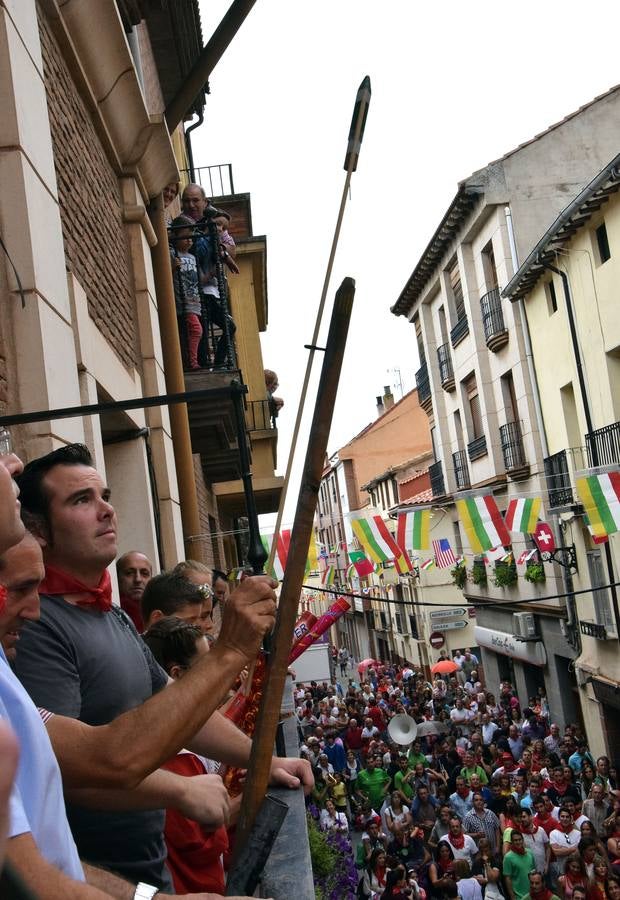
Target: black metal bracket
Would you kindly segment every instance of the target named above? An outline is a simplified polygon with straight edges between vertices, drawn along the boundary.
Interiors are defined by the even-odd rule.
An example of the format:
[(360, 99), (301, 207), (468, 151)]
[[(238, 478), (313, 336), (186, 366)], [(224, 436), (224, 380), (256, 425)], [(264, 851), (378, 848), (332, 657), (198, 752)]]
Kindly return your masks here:
[(318, 351), (325, 352), (326, 348), (315, 345), (309, 344), (305, 344), (304, 347), (305, 349), (314, 350)]
[(576, 551), (575, 543), (568, 546), (557, 548), (553, 551), (542, 551), (540, 554), (542, 562), (555, 562), (574, 573), (578, 571)]

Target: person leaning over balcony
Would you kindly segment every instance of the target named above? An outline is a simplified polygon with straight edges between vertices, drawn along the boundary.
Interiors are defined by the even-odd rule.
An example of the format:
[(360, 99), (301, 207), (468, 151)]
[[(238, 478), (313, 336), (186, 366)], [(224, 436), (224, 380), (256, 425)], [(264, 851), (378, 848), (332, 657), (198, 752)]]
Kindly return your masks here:
[[(68, 445), (28, 464), (19, 478), (23, 508), (43, 548), (46, 575), (41, 591), (41, 621), (30, 623), (21, 636), (15, 671), (39, 705), (80, 722), (61, 723), (50, 733), (67, 783), (97, 784), (120, 785), (131, 770), (144, 778), (144, 758), (157, 758), (154, 768), (185, 744), (195, 752), (241, 767), (248, 763), (251, 742), (215, 709), (241, 668), (254, 658), (262, 635), (273, 626), (275, 610), (273, 582), (265, 576), (245, 579), (232, 596), (217, 646), (176, 685), (159, 666), (126, 617), (112, 607), (110, 583), (106, 568), (116, 555), (116, 515), (109, 501), (109, 491), (93, 466), (88, 449), (82, 445)], [(69, 808), (75, 839), (83, 855), (135, 880), (171, 887), (164, 861), (163, 826), (167, 797), (154, 795), (144, 812), (89, 811), (79, 797)], [(297, 759), (278, 759), (273, 766), (276, 781), (296, 788), (302, 779), (308, 789), (313, 781), (308, 764)], [(118, 732), (103, 754), (104, 737)], [(107, 723), (99, 741), (92, 733)], [(191, 679), (193, 671), (202, 673), (202, 679)], [(109, 792), (102, 791), (102, 809)]]
[[(182, 193), (182, 205), (183, 213), (191, 218), (195, 224), (199, 234), (195, 235), (191, 250), (196, 258), (200, 278), (201, 292), (205, 300), (205, 314), (203, 314), (203, 327), (207, 319), (223, 331), (218, 342), (213, 363), (216, 368), (225, 364), (228, 350), (225, 332), (227, 326), (231, 341), (236, 329), (232, 316), (225, 314), (220, 301), (219, 288), (216, 275), (216, 253), (220, 253), (223, 262), (234, 274), (239, 271), (231, 252), (234, 241), (224, 226), (227, 219), (220, 217), (216, 222), (219, 238), (217, 247), (213, 246), (211, 238), (207, 231), (206, 209), (209, 204), (203, 189), (200, 185), (189, 183)], [(202, 342), (199, 357), (203, 365), (208, 365), (208, 355), (205, 337)], [(227, 237), (221, 240), (225, 230)]]
[(196, 258), (190, 251), (193, 242), (194, 222), (189, 216), (180, 215), (171, 222), (169, 240), (177, 319), (184, 366), (192, 370), (199, 369), (198, 349), (203, 333), (201, 318), (201, 304), (198, 269)]

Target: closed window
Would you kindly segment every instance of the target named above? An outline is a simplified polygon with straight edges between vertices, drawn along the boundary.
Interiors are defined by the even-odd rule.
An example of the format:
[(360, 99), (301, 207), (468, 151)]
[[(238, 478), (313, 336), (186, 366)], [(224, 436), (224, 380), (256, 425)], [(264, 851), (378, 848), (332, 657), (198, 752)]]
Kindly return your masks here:
[(599, 263), (603, 263), (610, 259), (611, 255), (606, 227), (604, 221), (600, 226), (595, 229), (595, 235), (598, 252)]
[(609, 595), (608, 588), (602, 587), (608, 583), (602, 561), (600, 550), (587, 551), (588, 568), (592, 587), (597, 589), (593, 590), (593, 595), (596, 621), (598, 625), (603, 625), (609, 633), (615, 634), (615, 623)]
[(480, 401), (475, 374), (473, 372), (463, 383), (464, 392), (468, 404), (469, 412), (470, 439), (474, 440), (480, 437), (484, 434)]

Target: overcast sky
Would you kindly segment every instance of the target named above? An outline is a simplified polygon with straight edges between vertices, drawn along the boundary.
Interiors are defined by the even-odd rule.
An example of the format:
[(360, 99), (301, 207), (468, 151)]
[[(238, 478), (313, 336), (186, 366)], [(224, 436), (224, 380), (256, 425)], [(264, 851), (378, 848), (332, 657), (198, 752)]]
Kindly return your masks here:
[[(385, 5), (373, 0), (259, 0), (211, 77), (204, 125), (192, 134), (196, 166), (232, 162), (236, 191), (251, 193), (254, 233), (267, 235), (269, 326), (262, 338), (265, 366), (277, 370), (285, 405), (279, 419), (279, 472), (284, 471), (307, 355), (303, 347), (311, 337), (345, 176), (343, 165), (356, 88), (367, 73), (372, 81), (372, 98), (361, 155), (347, 207), (322, 332), (326, 333), (333, 294), (345, 275), (353, 276), (357, 285), (354, 312), (329, 445), (331, 454), (375, 418), (375, 398), (386, 384), (398, 384), (397, 368), (406, 391), (412, 388), (418, 362), (412, 325), (389, 312), (455, 193), (459, 181), (619, 82), (615, 4), (523, 0), (519, 3), (395, 0)], [(312, 383), (284, 521), (292, 521), (317, 382)], [(205, 43), (230, 4), (228, 0), (200, 0)]]

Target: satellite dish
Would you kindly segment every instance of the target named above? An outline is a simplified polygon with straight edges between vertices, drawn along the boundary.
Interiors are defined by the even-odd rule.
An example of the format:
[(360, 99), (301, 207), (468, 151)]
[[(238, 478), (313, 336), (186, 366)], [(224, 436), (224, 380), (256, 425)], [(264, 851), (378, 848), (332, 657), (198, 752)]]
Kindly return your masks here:
[(417, 731), (417, 724), (413, 718), (404, 712), (395, 716), (391, 719), (388, 725), (388, 732), (391, 739), (396, 743), (402, 746), (409, 746), (416, 739)]

